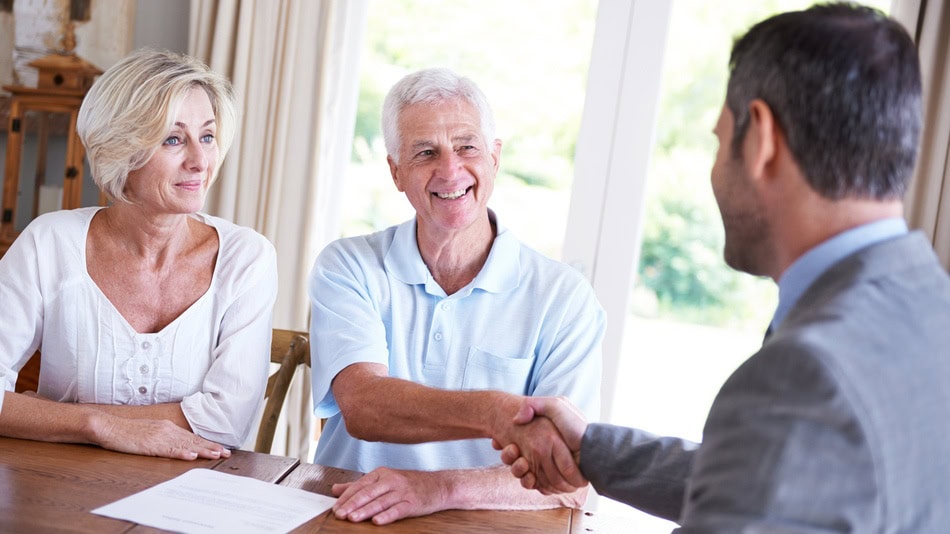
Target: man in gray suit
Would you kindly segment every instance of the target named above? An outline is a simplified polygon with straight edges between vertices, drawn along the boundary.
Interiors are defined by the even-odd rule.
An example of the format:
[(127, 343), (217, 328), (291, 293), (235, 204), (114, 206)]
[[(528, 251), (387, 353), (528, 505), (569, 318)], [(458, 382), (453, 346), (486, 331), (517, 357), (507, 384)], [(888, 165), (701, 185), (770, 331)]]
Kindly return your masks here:
[(779, 284), (779, 304), (763, 346), (726, 381), (710, 410), (701, 445), (604, 424), (589, 424), (563, 398), (527, 398), (516, 421), (546, 416), (555, 423), (575, 458), (555, 458), (560, 474), (536, 469), (540, 452), (510, 443), (501, 456), (524, 486), (554, 493), (554, 483), (584, 484), (587, 478), (600, 493), (681, 523), (681, 532), (950, 532), (950, 281), (923, 235), (906, 231), (901, 200), (913, 170), (921, 126), (919, 66), (913, 42), (902, 27), (874, 10), (850, 5), (829, 5), (778, 15), (756, 25), (733, 46), (726, 101), (714, 131), (721, 144), (710, 176), (726, 233), (725, 260), (736, 269), (773, 278)]

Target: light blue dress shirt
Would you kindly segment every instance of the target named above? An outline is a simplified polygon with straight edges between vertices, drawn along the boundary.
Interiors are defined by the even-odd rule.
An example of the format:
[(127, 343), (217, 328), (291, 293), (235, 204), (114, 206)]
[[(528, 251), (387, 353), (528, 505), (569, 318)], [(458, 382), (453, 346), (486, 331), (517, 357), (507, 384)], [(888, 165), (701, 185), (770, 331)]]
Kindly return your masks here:
[(437, 388), (457, 390), (490, 389), (525, 395), (566, 395), (591, 421), (599, 418), (602, 342), (606, 318), (589, 284), (578, 271), (527, 248), (496, 221), (497, 234), (484, 267), (469, 285), (447, 296), (423, 263), (416, 241), (415, 220), (370, 235), (341, 239), (329, 245), (319, 256), (308, 280), (311, 305), (312, 388), (316, 417), (328, 418), (317, 449), (315, 463), (366, 472), (380, 466), (404, 469), (435, 470), (478, 467), (500, 464), (499, 454), (486, 439), (410, 444), (367, 442), (353, 438), (347, 432), (331, 389), (332, 378), (348, 365), (365, 361), (388, 366), (389, 375)]
[(781, 276), (779, 282), (779, 302), (769, 329), (776, 330), (793, 306), (812, 283), (829, 268), (846, 257), (870, 245), (907, 233), (908, 229), (904, 218), (888, 218), (856, 227), (834, 236), (808, 251), (795, 261)]

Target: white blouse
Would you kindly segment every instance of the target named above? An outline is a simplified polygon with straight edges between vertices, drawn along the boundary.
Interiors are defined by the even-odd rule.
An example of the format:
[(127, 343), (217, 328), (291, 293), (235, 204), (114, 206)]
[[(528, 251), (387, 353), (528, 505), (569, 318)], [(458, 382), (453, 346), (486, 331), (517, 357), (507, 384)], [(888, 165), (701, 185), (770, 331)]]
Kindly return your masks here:
[(209, 215), (195, 214), (197, 219), (217, 229), (219, 249), (210, 287), (198, 300), (158, 333), (136, 333), (87, 273), (85, 247), (90, 222), (98, 207), (47, 213), (33, 220), (0, 260), (0, 398), (1, 411), (4, 390), (13, 391), (18, 372), (38, 348), (42, 353), (38, 394), (59, 402), (138, 405), (179, 402), (186, 418), (197, 435), (230, 447), (241, 447), (254, 425), (269, 372), (272, 311), (277, 289), (276, 253), (270, 241), (252, 230)]

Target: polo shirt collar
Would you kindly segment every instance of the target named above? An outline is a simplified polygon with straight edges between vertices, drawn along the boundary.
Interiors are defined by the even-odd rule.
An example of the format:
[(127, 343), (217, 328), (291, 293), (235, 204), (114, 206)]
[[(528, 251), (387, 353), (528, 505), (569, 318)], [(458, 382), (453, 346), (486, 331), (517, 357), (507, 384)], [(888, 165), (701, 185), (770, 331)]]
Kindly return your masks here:
[(513, 289), (518, 286), (520, 278), (520, 244), (511, 232), (498, 222), (496, 214), (489, 208), (489, 217), (496, 229), (496, 236), (484, 266), (469, 287), (476, 288), (493, 293), (502, 293)]
[[(498, 222), (497, 217), (493, 211), (489, 210), (490, 221), (495, 225), (496, 235), (485, 264), (473, 281), (455, 294), (461, 297), (470, 294), (475, 288), (493, 293), (501, 293), (517, 287), (520, 279), (520, 244), (510, 232)], [(404, 283), (412, 285), (425, 285), (428, 293), (444, 297), (445, 294), (432, 277), (420, 254), (416, 237), (417, 222), (415, 218), (398, 225), (392, 243), (384, 259), (384, 266), (391, 275)]]
[(416, 240), (416, 219), (414, 218), (397, 226), (391, 245), (384, 259), (384, 265), (387, 271), (399, 280), (409, 285), (424, 284), (429, 276), (428, 270), (421, 257)]

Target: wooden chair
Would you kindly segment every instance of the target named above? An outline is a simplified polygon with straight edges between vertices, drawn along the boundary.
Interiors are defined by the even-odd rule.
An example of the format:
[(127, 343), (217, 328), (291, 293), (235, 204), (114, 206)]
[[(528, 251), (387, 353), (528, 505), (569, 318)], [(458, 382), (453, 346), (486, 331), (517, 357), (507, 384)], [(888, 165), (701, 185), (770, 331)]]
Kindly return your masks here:
[(265, 404), (255, 446), (255, 452), (270, 453), (279, 415), (292, 379), (299, 365), (310, 365), (309, 333), (305, 332), (279, 329), (274, 329), (272, 339), (271, 362), (279, 364), (279, 369), (268, 378), (265, 394)]
[(28, 361), (26, 365), (20, 370), (15, 386), (15, 391), (19, 393), (26, 391), (38, 391), (38, 382), (40, 370), (40, 351), (36, 351), (32, 357)]

